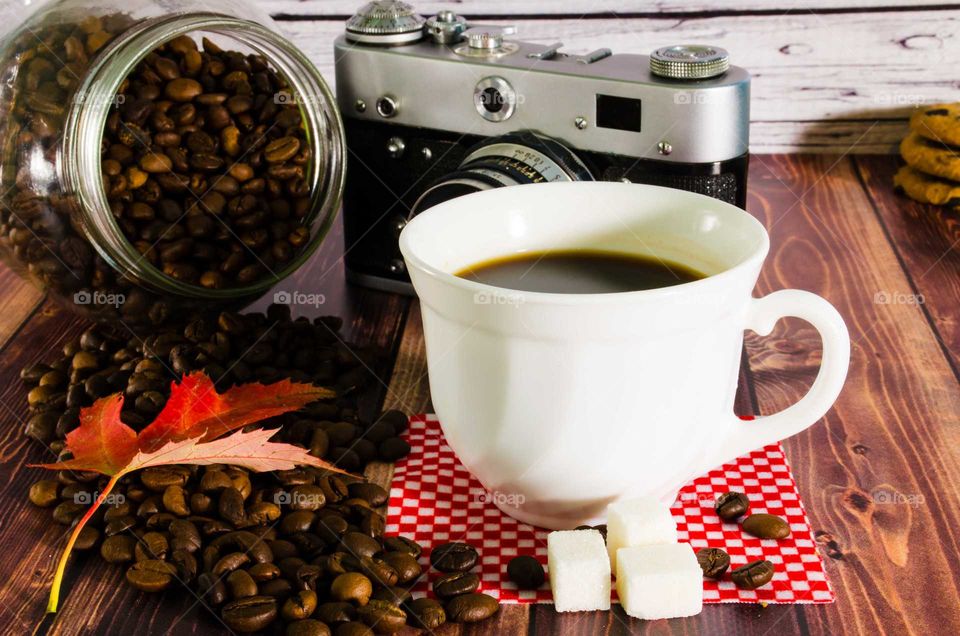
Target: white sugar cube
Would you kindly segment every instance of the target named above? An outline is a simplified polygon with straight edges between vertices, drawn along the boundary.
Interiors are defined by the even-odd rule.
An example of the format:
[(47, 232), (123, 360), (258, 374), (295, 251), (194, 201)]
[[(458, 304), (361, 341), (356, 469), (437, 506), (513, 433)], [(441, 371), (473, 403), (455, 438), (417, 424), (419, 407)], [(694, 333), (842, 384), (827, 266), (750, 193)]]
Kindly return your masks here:
[(548, 534), (548, 573), (556, 611), (560, 612), (575, 611), (609, 610), (611, 593), (611, 570), (602, 535), (596, 530), (575, 530), (571, 531), (555, 531)]
[(702, 609), (703, 587), (703, 574), (695, 555), (689, 544), (656, 544), (619, 549), (617, 556), (616, 587), (621, 604), (628, 615), (647, 620), (692, 616), (700, 613)]
[(663, 543), (676, 543), (677, 537), (676, 524), (668, 506), (653, 498), (638, 498), (612, 503), (607, 507), (607, 547), (612, 569), (616, 572), (616, 553), (620, 548)]

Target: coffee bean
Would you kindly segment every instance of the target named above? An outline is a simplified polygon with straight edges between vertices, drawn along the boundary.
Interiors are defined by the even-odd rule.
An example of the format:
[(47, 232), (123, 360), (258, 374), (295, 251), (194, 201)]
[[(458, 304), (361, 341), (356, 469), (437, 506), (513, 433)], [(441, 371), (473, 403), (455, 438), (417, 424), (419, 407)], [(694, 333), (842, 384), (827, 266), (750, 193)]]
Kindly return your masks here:
[(331, 632), (328, 626), (324, 623), (314, 619), (305, 619), (289, 623), (285, 632), (285, 636), (330, 636)]
[(499, 608), (499, 602), (491, 596), (480, 593), (472, 593), (454, 597), (447, 602), (445, 610), (448, 617), (452, 622), (470, 623), (485, 620), (497, 612)]
[(334, 632), (334, 636), (373, 636), (374, 632), (363, 623), (357, 622), (350, 622), (339, 625)]
[(408, 416), (399, 410), (388, 410), (381, 414), (377, 420), (377, 423), (382, 423), (389, 424), (393, 429), (395, 435), (399, 435), (405, 431), (408, 426)]
[(259, 583), (276, 579), (282, 574), (279, 569), (274, 563), (257, 563), (249, 568), (248, 572), (255, 581)]
[(240, 552), (233, 552), (219, 558), (213, 566), (212, 573), (219, 577), (223, 576), (245, 565), (250, 562), (250, 558), (246, 553)]
[(165, 509), (171, 513), (180, 516), (186, 516), (190, 513), (190, 509), (187, 503), (186, 497), (186, 493), (183, 487), (179, 485), (170, 485), (164, 491), (162, 500)]
[(390, 586), (386, 587), (378, 587), (370, 598), (389, 602), (399, 607), (405, 607), (408, 603), (412, 601), (412, 595), (410, 591), (407, 587), (395, 586)]
[(58, 500), (60, 484), (55, 480), (41, 480), (31, 485), (29, 492), (29, 500), (35, 505), (41, 507), (49, 507), (54, 505)]
[(184, 102), (192, 100), (203, 92), (203, 86), (195, 80), (188, 78), (178, 78), (167, 83), (164, 91), (167, 98), (179, 102)]
[(151, 560), (139, 561), (130, 566), (126, 573), (126, 579), (130, 585), (141, 591), (150, 592), (158, 592), (168, 588), (175, 579), (176, 567), (161, 560)]
[(730, 491), (721, 495), (717, 499), (714, 508), (718, 516), (723, 520), (728, 522), (732, 522), (745, 514), (749, 508), (749, 499), (742, 493)]
[(55, 521), (63, 525), (72, 525), (86, 510), (87, 506), (71, 501), (63, 501), (54, 508), (52, 516)]
[(446, 613), (442, 605), (434, 599), (424, 597), (415, 600), (407, 605), (411, 624), (426, 630), (431, 631), (436, 629), (446, 622)]
[(146, 532), (139, 540), (135, 548), (135, 557), (137, 561), (141, 561), (155, 559), (161, 560), (165, 558), (169, 549), (169, 543), (165, 534), (158, 532)]
[(408, 538), (401, 536), (384, 537), (384, 548), (389, 551), (398, 552), (402, 552), (410, 555), (415, 558), (419, 557), (422, 551), (421, 546)]
[(42, 443), (47, 443), (53, 438), (56, 431), (58, 420), (58, 415), (56, 411), (47, 411), (38, 413), (30, 417), (26, 424), (24, 432), (28, 436)]
[(185, 584), (189, 584), (195, 580), (198, 572), (198, 563), (196, 558), (188, 551), (177, 549), (172, 552), (170, 556), (170, 562), (176, 566), (179, 580)]
[(218, 513), (221, 518), (230, 523), (236, 526), (243, 522), (245, 513), (244, 506), (244, 498), (240, 491), (232, 486), (223, 490), (220, 494), (218, 505)]
[(525, 555), (521, 555), (510, 560), (507, 567), (507, 572), (510, 579), (521, 589), (533, 590), (538, 588), (545, 582), (545, 573), (542, 565), (536, 558)]
[(357, 613), (355, 608), (351, 603), (345, 602), (327, 602), (319, 605), (314, 615), (315, 618), (328, 625), (334, 626), (352, 621), (357, 618)]
[(184, 486), (189, 476), (189, 470), (184, 470), (180, 467), (165, 467), (153, 467), (144, 469), (140, 474), (140, 479), (141, 483), (156, 492), (163, 492), (171, 485)]
[(287, 599), (284, 604), (281, 610), (281, 615), (285, 620), (290, 621), (305, 619), (310, 617), (316, 609), (317, 605), (317, 594), (311, 590), (302, 590), (294, 596)]
[(100, 531), (96, 528), (90, 525), (86, 525), (81, 530), (73, 546), (75, 550), (83, 551), (88, 550), (94, 547), (100, 538)]
[(762, 539), (781, 539), (789, 536), (791, 532), (789, 525), (785, 520), (777, 516), (764, 513), (753, 514), (744, 519), (741, 525), (742, 529), (749, 534)]
[(358, 613), (361, 620), (378, 634), (392, 634), (402, 629), (406, 624), (406, 613), (399, 607), (387, 601), (372, 599), (366, 605), (359, 608)]
[(353, 572), (338, 575), (331, 584), (330, 592), (332, 597), (336, 600), (341, 601), (351, 601), (355, 602), (359, 605), (363, 605), (367, 603), (373, 591), (372, 585), (370, 579), (361, 574)]
[(730, 563), (729, 555), (723, 550), (718, 548), (704, 548), (696, 552), (697, 560), (703, 572), (704, 576), (715, 579), (720, 579), (729, 567)]
[(408, 443), (400, 437), (393, 437), (387, 439), (379, 445), (378, 449), (380, 456), (384, 461), (393, 462), (408, 455), (411, 449)]
[(467, 572), (452, 572), (443, 575), (436, 579), (433, 584), (433, 591), (437, 597), (444, 600), (452, 598), (459, 595), (468, 594), (474, 592), (478, 589), (480, 582), (479, 577), (475, 574)]
[(378, 507), (385, 504), (389, 496), (386, 490), (375, 484), (368, 482), (359, 482), (349, 485), (348, 490), (350, 497), (360, 498), (369, 502), (371, 506)]
[(371, 557), (382, 549), (380, 542), (360, 532), (348, 532), (342, 536), (341, 542), (343, 550), (357, 557)]
[(433, 567), (442, 572), (460, 572), (470, 570), (478, 561), (478, 552), (470, 545), (458, 542), (453, 542), (439, 545), (433, 548), (430, 555), (430, 562)]
[(228, 574), (225, 581), (230, 592), (231, 598), (236, 599), (255, 596), (259, 593), (256, 583), (247, 571), (243, 570), (234, 570)]
[(248, 633), (263, 630), (276, 618), (278, 612), (276, 599), (265, 596), (254, 596), (234, 600), (224, 605), (221, 611), (221, 617), (228, 628), (241, 633)]
[(293, 158), (300, 148), (300, 140), (295, 137), (287, 136), (273, 141), (266, 145), (264, 149), (264, 159), (270, 163), (278, 163), (286, 161)]
[(417, 559), (408, 554), (400, 552), (392, 552), (383, 554), (382, 560), (394, 570), (396, 571), (398, 578), (398, 583), (403, 584), (407, 584), (415, 580), (422, 573), (422, 569)]
[(757, 560), (734, 569), (731, 573), (731, 578), (736, 585), (742, 589), (752, 590), (767, 584), (773, 577), (775, 569), (773, 562), (763, 560)]
[(134, 552), (136, 541), (133, 537), (125, 534), (109, 536), (101, 543), (100, 553), (102, 558), (107, 562), (117, 564), (133, 561), (135, 556)]
[(320, 509), (326, 504), (326, 498), (321, 487), (311, 484), (301, 484), (292, 488), (289, 494), (289, 506), (291, 510), (302, 510), (315, 511)]

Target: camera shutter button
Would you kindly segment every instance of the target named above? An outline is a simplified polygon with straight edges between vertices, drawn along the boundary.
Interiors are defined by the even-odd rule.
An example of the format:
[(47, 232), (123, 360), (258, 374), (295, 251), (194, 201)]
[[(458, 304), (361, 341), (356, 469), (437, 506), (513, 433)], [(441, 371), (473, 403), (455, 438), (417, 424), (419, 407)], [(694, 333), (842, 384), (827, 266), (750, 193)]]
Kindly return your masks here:
[(672, 79), (691, 80), (707, 79), (721, 75), (729, 69), (729, 55), (727, 51), (719, 47), (703, 45), (674, 45), (655, 50), (650, 57), (650, 70), (653, 75)]

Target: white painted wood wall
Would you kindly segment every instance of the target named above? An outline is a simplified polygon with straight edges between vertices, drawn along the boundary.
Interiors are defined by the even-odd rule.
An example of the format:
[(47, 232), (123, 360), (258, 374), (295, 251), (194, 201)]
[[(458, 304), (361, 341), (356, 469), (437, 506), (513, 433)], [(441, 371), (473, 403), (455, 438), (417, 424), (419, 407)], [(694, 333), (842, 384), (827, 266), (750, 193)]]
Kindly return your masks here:
[[(701, 0), (654, 0), (646, 3), (623, 0), (464, 0), (447, 2), (407, 0), (425, 15), (450, 7), (466, 17), (487, 22), (517, 24), (520, 38), (547, 44), (561, 39), (569, 52), (585, 52), (605, 45), (617, 52), (647, 53), (660, 46), (679, 43), (712, 43), (730, 50), (733, 62), (753, 73), (751, 151), (757, 153), (788, 152), (891, 153), (904, 134), (909, 113), (918, 104), (960, 100), (960, 4), (941, 4), (933, 0), (731, 0), (709, 4)], [(365, 0), (260, 0), (257, 4), (274, 16), (283, 31), (307, 52), (328, 79), (333, 82), (332, 39), (341, 32), (344, 20)]]

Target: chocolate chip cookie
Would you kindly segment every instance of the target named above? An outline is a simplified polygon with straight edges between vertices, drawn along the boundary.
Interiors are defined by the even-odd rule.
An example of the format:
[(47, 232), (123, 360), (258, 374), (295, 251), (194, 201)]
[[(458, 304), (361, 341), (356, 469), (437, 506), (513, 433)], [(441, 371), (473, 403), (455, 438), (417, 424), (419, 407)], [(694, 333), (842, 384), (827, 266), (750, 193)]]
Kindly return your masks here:
[(910, 126), (913, 131), (931, 140), (942, 143), (960, 146), (960, 103), (952, 103), (950, 104), (938, 104), (925, 106), (916, 110), (911, 117)]
[(960, 206), (960, 183), (950, 181), (927, 175), (908, 166), (902, 166), (894, 176), (894, 184), (897, 189), (918, 202), (939, 205)]
[(960, 181), (960, 148), (949, 146), (931, 141), (915, 133), (910, 133), (900, 144), (901, 155), (908, 165), (916, 170), (932, 175), (955, 181)]

